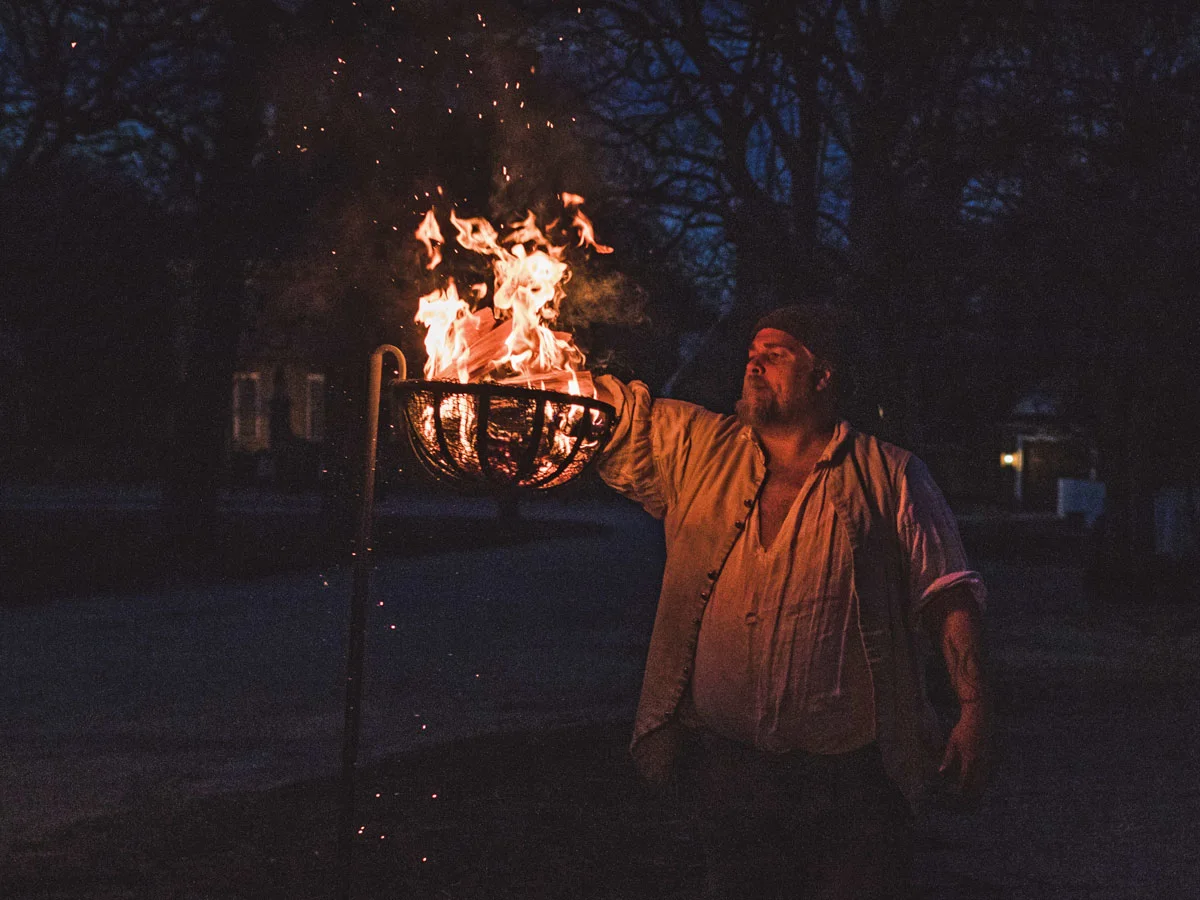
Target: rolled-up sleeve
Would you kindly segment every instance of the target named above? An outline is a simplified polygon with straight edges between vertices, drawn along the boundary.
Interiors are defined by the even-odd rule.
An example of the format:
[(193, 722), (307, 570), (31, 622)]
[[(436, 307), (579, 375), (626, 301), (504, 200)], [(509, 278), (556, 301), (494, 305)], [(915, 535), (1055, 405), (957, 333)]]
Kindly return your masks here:
[(980, 574), (969, 567), (955, 518), (944, 497), (924, 463), (914, 457), (909, 460), (900, 478), (897, 528), (907, 557), (910, 596), (912, 601), (914, 619), (919, 618), (925, 607), (937, 594), (953, 587), (966, 587), (981, 613), (986, 604), (986, 590)]

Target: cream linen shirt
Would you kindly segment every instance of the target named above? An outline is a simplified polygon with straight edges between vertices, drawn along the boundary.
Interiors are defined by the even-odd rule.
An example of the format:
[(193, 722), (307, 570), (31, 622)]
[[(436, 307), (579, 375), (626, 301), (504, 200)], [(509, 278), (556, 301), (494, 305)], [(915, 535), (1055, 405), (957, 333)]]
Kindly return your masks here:
[(798, 494), (770, 547), (762, 545), (759, 507), (750, 515), (744, 532), (727, 559), (704, 614), (695, 657), (691, 711), (698, 725), (728, 737), (772, 752), (799, 750), (821, 754), (847, 753), (873, 741), (875, 734), (871, 679), (859, 626), (851, 551), (828, 491), (829, 454), (846, 435), (842, 426)]

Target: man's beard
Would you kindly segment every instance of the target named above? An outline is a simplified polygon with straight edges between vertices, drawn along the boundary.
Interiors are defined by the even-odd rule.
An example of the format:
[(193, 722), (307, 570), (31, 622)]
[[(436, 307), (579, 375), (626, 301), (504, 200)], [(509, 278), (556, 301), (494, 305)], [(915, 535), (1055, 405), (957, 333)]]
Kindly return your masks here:
[(744, 383), (742, 395), (735, 405), (736, 416), (742, 424), (757, 430), (773, 427), (796, 425), (805, 419), (806, 405), (804, 398), (795, 394), (788, 394), (782, 397), (767, 386), (748, 390)]
[(738, 420), (742, 424), (751, 428), (758, 429), (778, 423), (782, 418), (780, 409), (774, 397), (760, 394), (748, 399), (745, 395), (735, 404), (735, 410)]
[(737, 402), (735, 408), (738, 419), (742, 424), (755, 429), (788, 424), (796, 418), (794, 409), (790, 408), (791, 404), (784, 402), (772, 391), (766, 388), (755, 390), (748, 390), (744, 384), (742, 396)]

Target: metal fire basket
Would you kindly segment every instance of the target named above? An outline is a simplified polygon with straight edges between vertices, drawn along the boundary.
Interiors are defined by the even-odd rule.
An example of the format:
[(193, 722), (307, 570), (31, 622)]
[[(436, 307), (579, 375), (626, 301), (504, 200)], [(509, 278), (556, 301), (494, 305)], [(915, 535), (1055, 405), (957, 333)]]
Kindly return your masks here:
[(485, 490), (550, 489), (575, 479), (593, 462), (610, 439), (615, 420), (614, 407), (596, 399), (550, 391), (507, 385), (413, 380), (396, 382), (393, 386), (415, 453), (434, 477), (465, 487)]

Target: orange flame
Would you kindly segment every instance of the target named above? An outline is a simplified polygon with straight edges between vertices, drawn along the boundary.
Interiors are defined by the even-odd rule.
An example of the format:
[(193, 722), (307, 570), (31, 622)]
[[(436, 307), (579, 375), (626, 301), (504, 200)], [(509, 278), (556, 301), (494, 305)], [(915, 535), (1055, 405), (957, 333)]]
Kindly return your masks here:
[(579, 207), (583, 204), (584, 198), (578, 195), (565, 192), (560, 195), (564, 206), (569, 209), (575, 208), (574, 224), (580, 229), (580, 238), (578, 246), (591, 245), (598, 253), (605, 254), (614, 252), (612, 247), (601, 245), (596, 242), (594, 234), (594, 226), (588, 217), (584, 215)]
[(427, 354), (425, 372), (426, 378), (433, 377), (430, 372), (456, 371), (460, 382), (467, 382), (468, 374), (465, 364), (468, 350), (465, 337), (465, 330), (459, 322), (471, 312), (468, 304), (460, 299), (452, 277), (445, 288), (421, 297), (415, 322), (428, 326), (424, 342)]
[(426, 215), (416, 232), (417, 239), (421, 240), (430, 256), (430, 260), (426, 267), (429, 271), (435, 268), (440, 264), (442, 259), (440, 248), (444, 241), (432, 208)]
[[(452, 211), (449, 216), (461, 248), (491, 258), (494, 286), (491, 308), (471, 309), (486, 297), (487, 285), (472, 285), (473, 305), (462, 299), (451, 277), (445, 287), (420, 298), (416, 321), (427, 326), (425, 378), (430, 380), (487, 381), (557, 390), (580, 395), (593, 393), (590, 373), (583, 370), (585, 358), (570, 334), (552, 330), (548, 325), (557, 319), (571, 270), (563, 258), (567, 246), (553, 243), (530, 212), (501, 236), (485, 218), (460, 218)], [(596, 242), (592, 223), (579, 208), (584, 201), (578, 194), (562, 193), (563, 206), (573, 213), (572, 224), (579, 233), (578, 246), (590, 246), (602, 254), (613, 250)], [(426, 215), (416, 233), (430, 259), (425, 268), (433, 270), (441, 263), (444, 240), (432, 208)]]

